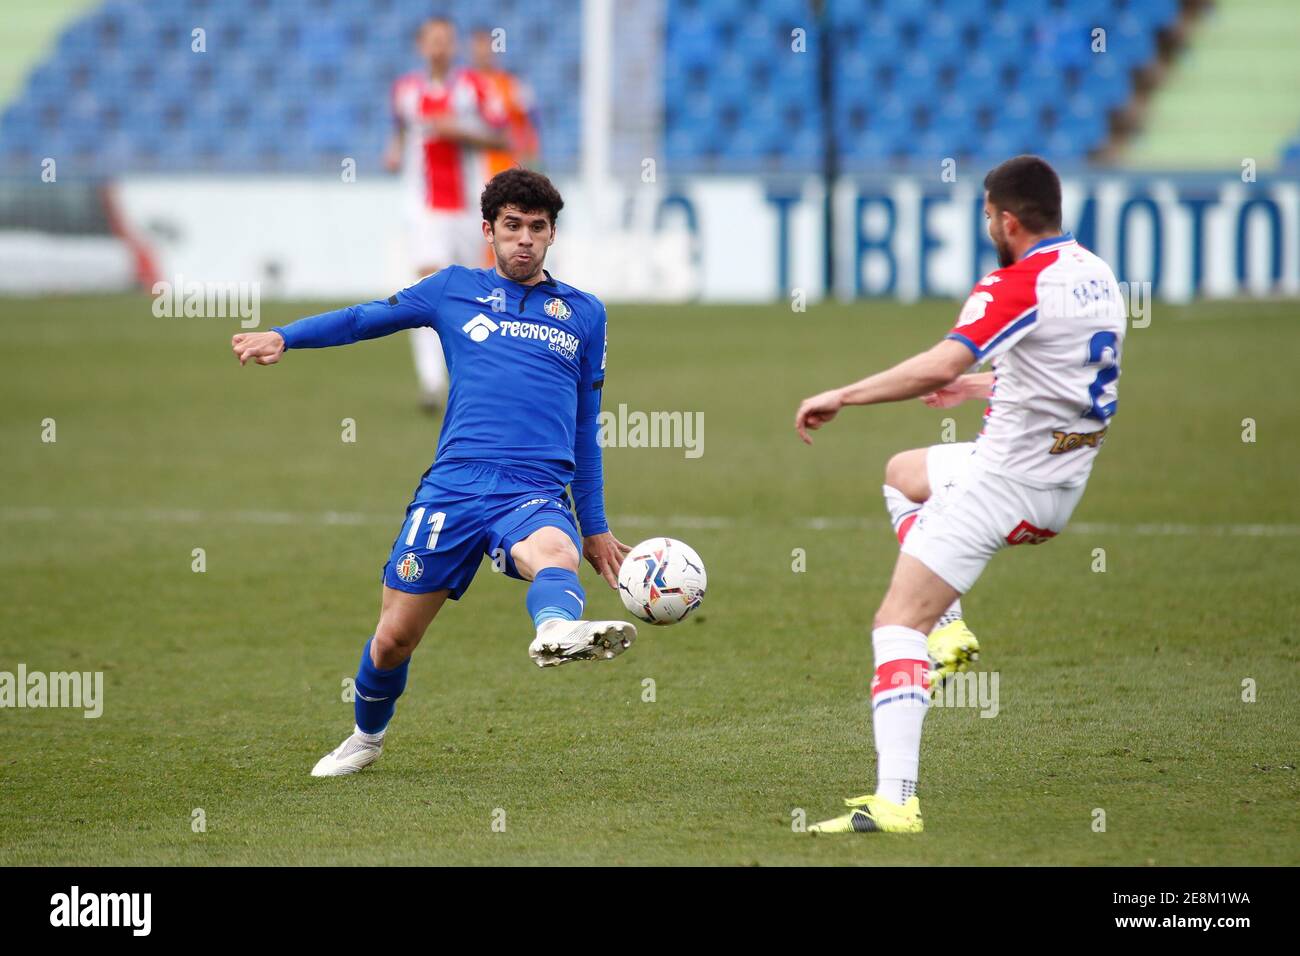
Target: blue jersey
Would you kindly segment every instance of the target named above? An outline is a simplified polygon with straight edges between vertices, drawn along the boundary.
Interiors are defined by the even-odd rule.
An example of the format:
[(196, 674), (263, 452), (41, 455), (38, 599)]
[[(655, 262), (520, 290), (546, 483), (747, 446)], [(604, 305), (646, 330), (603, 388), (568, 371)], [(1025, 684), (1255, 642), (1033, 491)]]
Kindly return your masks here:
[(449, 398), (436, 455), (438, 461), (475, 461), (570, 486), (583, 535), (608, 531), (603, 502), (603, 476), (597, 424), (606, 358), (606, 310), (598, 298), (546, 276), (542, 282), (528, 287), (501, 276), (496, 270), (449, 266), (388, 298), (302, 319), (274, 330), (283, 335), (287, 349), (343, 345), (421, 326), (431, 326), (440, 336), (450, 376)]

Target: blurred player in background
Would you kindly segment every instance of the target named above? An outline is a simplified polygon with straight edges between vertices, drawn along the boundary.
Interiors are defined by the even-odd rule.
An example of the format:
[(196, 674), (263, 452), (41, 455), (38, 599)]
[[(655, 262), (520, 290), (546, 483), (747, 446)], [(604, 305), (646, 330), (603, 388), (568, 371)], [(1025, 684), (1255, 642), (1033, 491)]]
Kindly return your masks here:
[[(488, 28), (478, 27), (471, 33), (470, 56), (471, 68), (486, 84), (504, 113), (508, 148), (486, 151), (486, 160), (489, 177), (516, 165), (531, 167), (539, 154), (539, 138), (532, 114), (534, 101), (531, 88), (513, 74), (501, 68), (492, 32)], [(493, 255), (491, 249), (484, 249), (485, 264), (491, 266)]]
[[(473, 70), (454, 66), (457, 39), (454, 25), (446, 18), (434, 17), (419, 25), (415, 46), (428, 67), (402, 75), (394, 83), (390, 102), (396, 126), (384, 158), (387, 169), (402, 172), (404, 214), (411, 271), (416, 279), (453, 264), (476, 265), (482, 262), (484, 246), (477, 207), (478, 197), (490, 176), (487, 151), (507, 148), (505, 112), (489, 84)], [(432, 412), (440, 408), (447, 385), (447, 368), (437, 333), (429, 327), (412, 330), (411, 338), (423, 407)]]
[[(979, 280), (944, 341), (885, 372), (805, 399), (796, 413), (795, 428), (809, 444), (807, 430), (823, 427), (846, 405), (868, 405), (924, 397), (931, 407), (949, 407), (974, 398), (989, 400), (979, 441), (947, 450), (934, 462), (913, 452), (892, 477), (925, 501), (909, 520), (901, 513), (912, 509), (912, 501), (886, 498), (903, 543), (886, 596), (875, 615), (872, 634), (875, 668), (871, 691), (878, 780), (875, 793), (846, 800), (851, 812), (809, 828), (812, 833), (882, 832), (919, 833), (924, 828), (916, 794), (922, 726), (930, 701), (930, 680), (952, 673), (962, 662), (960, 647), (937, 648), (930, 640), (942, 615), (975, 583), (993, 554), (1008, 546), (1043, 543), (1064, 528), (1078, 503), (1118, 403), (1117, 384), (1126, 310), (1112, 269), (1062, 230), (1060, 181), (1052, 167), (1035, 156), (1017, 156), (992, 170), (985, 179), (985, 212), (1001, 268)], [(983, 360), (993, 360), (993, 373), (961, 374)]]
[(514, 165), (533, 166), (539, 154), (539, 137), (533, 115), (534, 99), (531, 87), (513, 74), (501, 68), (492, 33), (487, 28), (478, 28), (471, 34), (471, 67), (485, 82), (504, 112), (508, 147), (502, 150), (488, 150), (487, 157), (489, 175), (493, 176)]

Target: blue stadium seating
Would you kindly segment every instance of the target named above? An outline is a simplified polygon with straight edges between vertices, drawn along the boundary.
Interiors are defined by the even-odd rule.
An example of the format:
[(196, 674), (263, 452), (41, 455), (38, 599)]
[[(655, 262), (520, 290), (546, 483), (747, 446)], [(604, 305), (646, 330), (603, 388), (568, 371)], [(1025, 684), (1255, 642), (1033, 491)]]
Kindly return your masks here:
[[(342, 155), (375, 169), (389, 128), (386, 93), (397, 74), (416, 66), (411, 34), (430, 8), (426, 0), (107, 0), (66, 27), (50, 57), (29, 74), (25, 89), (0, 116), (0, 168), (29, 164), (46, 155), (70, 155), (73, 174), (104, 175), (133, 169), (336, 170)], [(1158, 33), (1179, 17), (1180, 0), (828, 0), (834, 93), (829, 115), (843, 169), (873, 169), (889, 163), (931, 163), (944, 156), (984, 158), (1026, 148), (1081, 162), (1107, 141), (1110, 115), (1133, 95), (1133, 72), (1155, 57)], [(823, 146), (818, 37), (807, 0), (666, 0), (663, 60), (664, 154), (672, 170), (807, 171), (821, 168)], [(551, 169), (573, 169), (579, 149), (579, 42), (576, 0), (493, 0), (490, 24), (507, 30), (506, 67), (523, 73), (536, 92), (544, 164)], [(194, 27), (206, 30), (206, 54), (190, 51)], [(464, 33), (486, 14), (452, 13)], [(1106, 54), (1092, 52), (1092, 32), (1106, 29)], [(791, 49), (794, 29), (804, 29), (807, 53)], [(1288, 155), (1300, 162), (1300, 143)]]
[[(398, 74), (418, 66), (413, 45), (413, 29), (433, 8), (424, 0), (201, 0), (108, 0), (67, 25), (49, 57), (28, 75), (24, 89), (0, 116), (0, 170), (27, 167), (48, 155), (66, 155), (73, 161), (60, 164), (60, 175), (107, 175), (129, 170), (337, 170), (342, 155), (376, 168), (390, 126), (387, 105), (389, 87)], [(505, 67), (523, 71), (536, 92), (546, 162), (555, 167), (573, 166), (578, 151), (578, 32), (574, 22), (575, 0), (496, 0), (490, 25), (504, 27), (510, 40), (503, 58)], [(465, 34), (485, 16), (464, 3), (453, 17)], [(205, 29), (206, 53), (191, 52), (193, 28)]]

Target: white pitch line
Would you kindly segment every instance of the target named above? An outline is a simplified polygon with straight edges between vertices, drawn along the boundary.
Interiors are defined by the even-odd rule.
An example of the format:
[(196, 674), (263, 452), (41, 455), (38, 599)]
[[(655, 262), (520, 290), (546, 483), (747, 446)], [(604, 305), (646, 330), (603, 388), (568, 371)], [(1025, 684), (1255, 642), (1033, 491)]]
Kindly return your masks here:
[(1283, 523), (1271, 524), (1263, 523), (1200, 525), (1172, 523), (1146, 523), (1133, 525), (1099, 522), (1079, 522), (1067, 525), (1067, 531), (1089, 534), (1126, 534), (1138, 536), (1158, 536), (1163, 537), (1198, 536), (1290, 537), (1300, 535), (1300, 525)]
[(208, 511), (186, 508), (86, 509), (57, 509), (43, 506), (27, 507), (0, 506), (0, 521), (26, 521), (101, 520), (135, 523), (165, 523), (188, 524), (200, 523), (278, 525), (360, 525), (402, 522), (401, 511), (389, 515), (352, 512), (304, 512), (244, 509), (231, 511)]
[[(376, 513), (330, 511), (318, 512), (243, 509), (207, 511), (193, 508), (61, 509), (44, 506), (0, 506), (0, 522), (64, 522), (80, 520), (101, 520), (140, 523), (357, 526), (382, 525), (399, 526), (404, 518), (402, 512)], [(814, 531), (856, 531), (873, 532), (888, 527), (887, 520), (848, 516), (822, 516), (791, 518), (784, 521), (753, 521), (724, 516), (692, 515), (672, 515), (658, 516), (628, 514), (610, 516), (614, 527), (709, 530), (762, 527), (791, 527)], [(1300, 537), (1300, 524), (1280, 523), (1240, 523), (1220, 524), (1075, 522), (1066, 529), (1074, 534), (1116, 534), (1158, 537), (1230, 536), (1251, 537)]]

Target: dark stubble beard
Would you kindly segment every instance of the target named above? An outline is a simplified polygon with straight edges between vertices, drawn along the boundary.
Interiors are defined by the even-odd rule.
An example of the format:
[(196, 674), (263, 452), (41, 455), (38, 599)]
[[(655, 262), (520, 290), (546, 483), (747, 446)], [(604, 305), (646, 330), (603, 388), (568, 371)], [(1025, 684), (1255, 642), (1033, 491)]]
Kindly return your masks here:
[(1016, 260), (1013, 251), (1009, 245), (1003, 241), (999, 240), (995, 240), (995, 247), (997, 254), (1000, 268), (1006, 268), (1014, 264)]
[(543, 271), (544, 259), (535, 259), (535, 268), (512, 268), (508, 262), (498, 255), (497, 260), (497, 266), (499, 271), (508, 278), (520, 284), (527, 284)]

